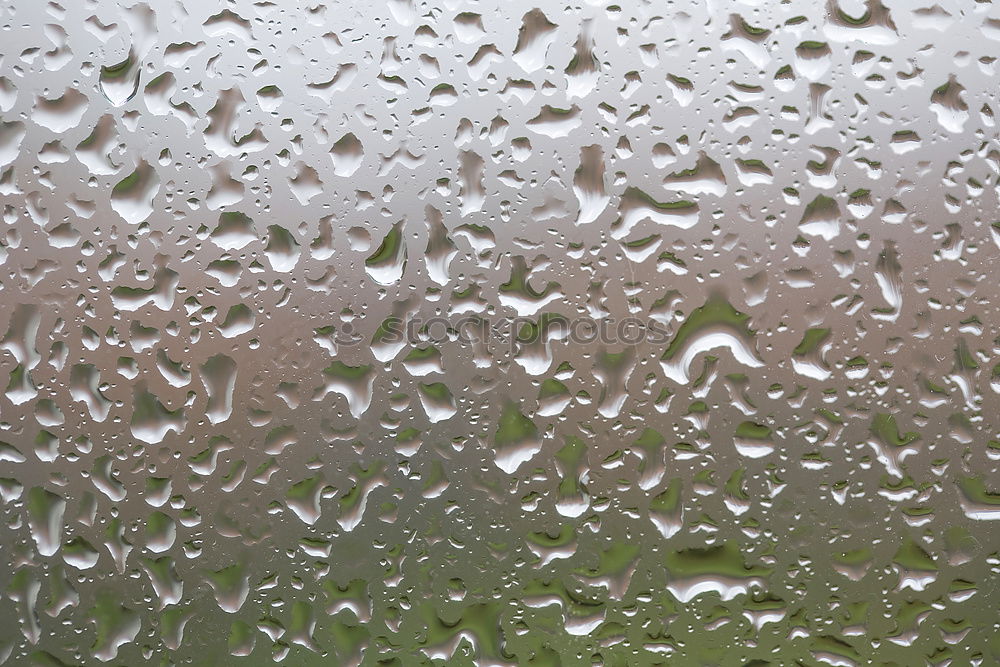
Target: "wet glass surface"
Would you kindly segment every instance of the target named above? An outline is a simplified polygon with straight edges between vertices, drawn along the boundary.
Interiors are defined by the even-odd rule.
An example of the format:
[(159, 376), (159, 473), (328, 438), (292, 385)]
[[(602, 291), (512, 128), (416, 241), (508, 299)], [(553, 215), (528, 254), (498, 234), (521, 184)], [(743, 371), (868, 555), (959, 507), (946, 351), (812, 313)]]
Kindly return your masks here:
[(990, 2), (784, 2), (630, 3), (416, 2), (337, 3), (7, 0), (0, 10), (0, 659), (10, 665), (735, 665), (999, 665), (1000, 473), (998, 286), (1000, 140), (996, 125), (1000, 11)]

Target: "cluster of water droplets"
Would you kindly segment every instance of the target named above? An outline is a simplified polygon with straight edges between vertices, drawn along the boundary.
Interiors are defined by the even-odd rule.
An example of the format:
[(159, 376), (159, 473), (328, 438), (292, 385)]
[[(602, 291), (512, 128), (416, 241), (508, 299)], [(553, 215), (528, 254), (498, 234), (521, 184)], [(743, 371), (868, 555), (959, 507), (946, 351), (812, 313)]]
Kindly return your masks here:
[(996, 123), (1000, 11), (990, 2), (795, 2), (621, 3), (418, 2), (335, 3), (9, 0), (0, 6), (0, 372), (1, 662), (20, 664), (570, 665), (998, 664), (997, 577), (1000, 572), (1000, 423), (1000, 341), (997, 337), (1000, 145)]

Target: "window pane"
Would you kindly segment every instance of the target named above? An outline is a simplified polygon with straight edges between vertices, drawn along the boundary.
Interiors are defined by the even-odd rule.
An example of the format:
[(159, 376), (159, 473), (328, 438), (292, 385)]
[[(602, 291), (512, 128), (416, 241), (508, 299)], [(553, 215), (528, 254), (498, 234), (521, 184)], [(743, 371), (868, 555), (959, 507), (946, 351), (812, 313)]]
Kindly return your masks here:
[(1000, 503), (1000, 341), (997, 337), (1000, 145), (996, 122), (1000, 13), (989, 3), (828, 2), (622, 3), (417, 2), (338, 3), (8, 0), (0, 9), (0, 514), (0, 662), (19, 665), (267, 665), (729, 665), (1000, 664), (996, 617)]

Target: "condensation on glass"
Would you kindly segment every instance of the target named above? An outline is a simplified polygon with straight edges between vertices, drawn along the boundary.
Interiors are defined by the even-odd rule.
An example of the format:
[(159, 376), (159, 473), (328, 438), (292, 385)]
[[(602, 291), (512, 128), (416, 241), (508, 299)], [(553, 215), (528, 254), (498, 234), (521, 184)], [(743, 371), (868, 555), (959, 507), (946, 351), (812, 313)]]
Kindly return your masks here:
[(356, 2), (7, 0), (0, 7), (0, 657), (9, 665), (634, 665), (1000, 665), (1000, 540), (998, 275), (1000, 142), (996, 123), (1000, 11), (990, 1), (695, 2)]

